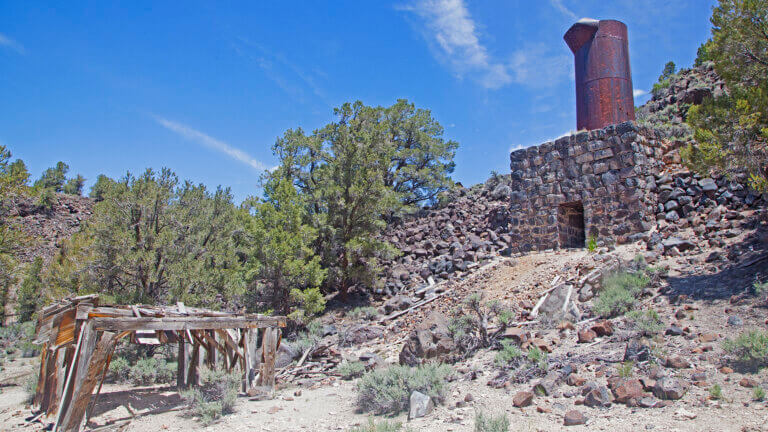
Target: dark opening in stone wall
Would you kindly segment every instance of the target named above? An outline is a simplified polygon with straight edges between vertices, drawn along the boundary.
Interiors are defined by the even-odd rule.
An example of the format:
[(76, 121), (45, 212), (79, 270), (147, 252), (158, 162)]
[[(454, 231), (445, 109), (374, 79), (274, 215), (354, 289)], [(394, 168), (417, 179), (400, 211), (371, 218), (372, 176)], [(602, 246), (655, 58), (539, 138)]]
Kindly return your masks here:
[(585, 246), (586, 237), (585, 232), (584, 210), (582, 201), (574, 202), (560, 204), (558, 208), (558, 226), (560, 246), (566, 248), (581, 248)]

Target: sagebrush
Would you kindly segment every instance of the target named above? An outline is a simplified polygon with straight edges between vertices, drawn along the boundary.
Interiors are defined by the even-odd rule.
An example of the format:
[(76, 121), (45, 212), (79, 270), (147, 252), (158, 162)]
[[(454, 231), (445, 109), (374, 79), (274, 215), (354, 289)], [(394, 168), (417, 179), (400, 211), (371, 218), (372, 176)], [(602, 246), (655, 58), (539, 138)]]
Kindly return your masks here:
[(203, 367), (200, 371), (200, 385), (183, 393), (182, 395), (193, 415), (205, 424), (209, 424), (222, 416), (233, 412), (241, 382), (240, 374), (230, 373), (221, 369), (210, 369)]
[(415, 368), (399, 365), (391, 366), (385, 369), (378, 369), (367, 373), (357, 382), (357, 404), (361, 411), (379, 414), (396, 414), (407, 409), (409, 405), (409, 398), (412, 392), (418, 391), (431, 397), (435, 403), (441, 403), (444, 399), (447, 388), (447, 380), (452, 372), (450, 366), (439, 364), (426, 364)]

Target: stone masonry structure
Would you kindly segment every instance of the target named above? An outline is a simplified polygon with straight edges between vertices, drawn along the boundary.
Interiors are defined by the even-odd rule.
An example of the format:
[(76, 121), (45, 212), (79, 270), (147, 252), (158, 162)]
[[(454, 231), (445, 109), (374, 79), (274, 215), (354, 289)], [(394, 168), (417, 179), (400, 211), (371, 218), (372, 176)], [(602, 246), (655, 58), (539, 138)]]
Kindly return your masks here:
[(630, 121), (590, 131), (584, 131), (533, 147), (511, 152), (511, 173), (510, 234), (517, 253), (565, 247), (583, 247), (590, 236), (619, 243), (630, 241), (630, 235), (649, 230), (656, 220), (655, 176), (659, 174), (665, 152), (661, 132), (640, 126)]

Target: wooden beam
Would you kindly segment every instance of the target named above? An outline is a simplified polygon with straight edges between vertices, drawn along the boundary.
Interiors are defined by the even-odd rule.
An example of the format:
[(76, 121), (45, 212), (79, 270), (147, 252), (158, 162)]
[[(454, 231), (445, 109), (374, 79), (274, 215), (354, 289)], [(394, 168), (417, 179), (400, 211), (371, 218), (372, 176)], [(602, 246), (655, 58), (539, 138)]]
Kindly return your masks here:
[(67, 377), (67, 381), (63, 390), (62, 396), (53, 430), (56, 432), (62, 431), (61, 427), (70, 416), (70, 407), (72, 400), (72, 396), (79, 388), (86, 370), (97, 341), (97, 334), (91, 321), (85, 324), (79, 335), (77, 347), (70, 365)]
[(94, 389), (104, 371), (107, 359), (114, 347), (118, 339), (118, 333), (104, 332), (100, 335), (97, 334), (85, 341), (84, 349), (81, 350), (78, 363), (78, 372), (75, 378), (75, 384), (70, 405), (61, 423), (54, 428), (54, 432), (79, 432)]
[(284, 327), (286, 322), (285, 317), (261, 317), (257, 318), (237, 317), (191, 317), (167, 317), (163, 318), (145, 317), (138, 317), (134, 318), (128, 317), (101, 317), (90, 319), (97, 331), (133, 331), (170, 330), (174, 331), (181, 330), (210, 330), (215, 329), (238, 328)]

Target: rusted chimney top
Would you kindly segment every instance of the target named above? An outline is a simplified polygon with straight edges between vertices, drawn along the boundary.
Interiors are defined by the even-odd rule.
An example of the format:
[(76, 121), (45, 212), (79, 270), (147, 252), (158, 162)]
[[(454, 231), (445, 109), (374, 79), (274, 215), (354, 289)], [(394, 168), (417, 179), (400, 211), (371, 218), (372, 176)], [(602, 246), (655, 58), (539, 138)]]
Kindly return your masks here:
[(577, 112), (577, 129), (598, 129), (613, 124), (635, 119), (633, 93), (629, 57), (627, 30), (625, 23), (614, 20), (595, 20), (586, 18), (578, 21), (564, 34), (564, 39), (573, 53), (575, 61), (576, 94)]

